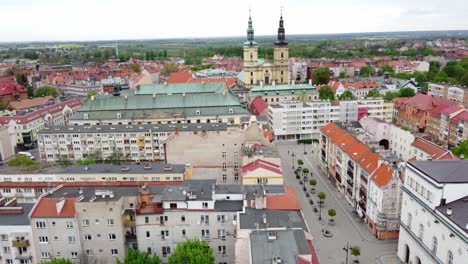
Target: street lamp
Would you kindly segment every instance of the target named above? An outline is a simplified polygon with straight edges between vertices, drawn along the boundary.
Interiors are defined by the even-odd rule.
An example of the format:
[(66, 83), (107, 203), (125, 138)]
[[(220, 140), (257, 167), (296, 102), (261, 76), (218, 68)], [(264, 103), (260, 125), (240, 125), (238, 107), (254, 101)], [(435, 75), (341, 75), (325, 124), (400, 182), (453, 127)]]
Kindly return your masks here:
[(295, 165), (294, 160), (295, 155), (294, 151), (291, 155), (292, 157), (292, 169), (296, 168), (294, 166), (294, 163)]
[(346, 247), (343, 248), (343, 249), (346, 253), (346, 264), (348, 264), (348, 257), (350, 248), (349, 243), (350, 242), (347, 242)]

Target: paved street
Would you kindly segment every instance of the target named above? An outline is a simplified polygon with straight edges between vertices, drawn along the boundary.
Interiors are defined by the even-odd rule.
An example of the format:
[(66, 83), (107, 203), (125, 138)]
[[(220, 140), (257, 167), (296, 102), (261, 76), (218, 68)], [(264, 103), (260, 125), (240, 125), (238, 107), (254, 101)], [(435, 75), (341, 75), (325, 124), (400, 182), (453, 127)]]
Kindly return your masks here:
[[(374, 238), (368, 230), (364, 222), (353, 212), (351, 208), (342, 196), (330, 183), (328, 179), (315, 163), (312, 153), (312, 149), (311, 145), (307, 145), (307, 149), (308, 155), (304, 156), (304, 146), (292, 143), (279, 143), (277, 147), (281, 157), (286, 184), (293, 187), (296, 191), (303, 208), (303, 213), (311, 233), (314, 237), (314, 244), (321, 264), (340, 264), (345, 263), (346, 253), (343, 249), (348, 241), (352, 245), (358, 245), (361, 249), (360, 263), (370, 263), (395, 264), (402, 263), (396, 258), (397, 241), (381, 241)], [(314, 213), (312, 209), (316, 206), (318, 199), (315, 193), (311, 196), (316, 204), (310, 205), (304, 192), (303, 187), (295, 177), (292, 168), (292, 159), (291, 155), (293, 152), (297, 155), (294, 159), (295, 167), (297, 167), (297, 160), (302, 159), (305, 163), (303, 167), (307, 167), (313, 174), (313, 178), (317, 179), (316, 193), (323, 191), (326, 195), (325, 203), (322, 212), (322, 221), (318, 220), (318, 213)], [(328, 226), (328, 209), (334, 208), (338, 214), (335, 217), (336, 226)], [(322, 229), (330, 229), (333, 234), (333, 238), (327, 238), (322, 235)], [(352, 263), (354, 256), (349, 255), (348, 263)], [(310, 189), (310, 185), (306, 183), (307, 188)]]

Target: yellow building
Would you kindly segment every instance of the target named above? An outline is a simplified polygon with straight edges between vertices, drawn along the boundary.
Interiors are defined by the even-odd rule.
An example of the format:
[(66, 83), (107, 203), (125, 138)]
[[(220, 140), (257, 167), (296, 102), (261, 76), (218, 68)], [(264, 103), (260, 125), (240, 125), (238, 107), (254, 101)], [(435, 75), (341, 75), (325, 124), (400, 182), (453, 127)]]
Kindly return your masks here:
[(254, 31), (253, 29), (251, 15), (249, 15), (249, 18), (247, 34), (247, 41), (243, 44), (244, 52), (244, 63), (243, 80), (247, 88), (250, 88), (256, 85), (283, 84), (287, 84), (289, 80), (288, 65), (288, 60), (289, 56), (288, 51), (288, 44), (285, 38), (285, 32), (283, 19), (281, 14), (278, 31), (277, 39), (274, 44), (274, 55), (273, 62), (258, 58), (258, 46), (254, 39)]
[(283, 173), (279, 165), (261, 159), (257, 159), (249, 163), (242, 167), (242, 185), (255, 185), (259, 184), (272, 185), (284, 185), (284, 178)]

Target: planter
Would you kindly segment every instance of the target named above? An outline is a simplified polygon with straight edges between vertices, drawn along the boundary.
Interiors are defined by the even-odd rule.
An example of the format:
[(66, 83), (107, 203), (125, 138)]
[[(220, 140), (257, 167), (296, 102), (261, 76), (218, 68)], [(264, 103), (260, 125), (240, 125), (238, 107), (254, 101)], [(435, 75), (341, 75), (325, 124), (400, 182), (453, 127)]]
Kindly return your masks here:
[(310, 191), (311, 194), (315, 194), (316, 190), (315, 192), (315, 188), (311, 188)]
[(323, 236), (328, 237), (332, 237), (333, 235), (331, 232), (331, 231), (324, 229), (322, 231)]
[(328, 225), (329, 223), (330, 226), (334, 226), (335, 224), (335, 223), (334, 219), (329, 219)]
[(310, 194), (306, 192), (306, 197), (310, 197)]
[(307, 190), (307, 189), (304, 185), (303, 190), (305, 193)]
[(313, 212), (315, 213), (319, 212), (318, 211), (317, 207), (314, 207)]
[(360, 263), (360, 261), (358, 260), (353, 260), (353, 263)]
[(313, 205), (314, 203), (312, 199), (309, 199), (309, 204)]

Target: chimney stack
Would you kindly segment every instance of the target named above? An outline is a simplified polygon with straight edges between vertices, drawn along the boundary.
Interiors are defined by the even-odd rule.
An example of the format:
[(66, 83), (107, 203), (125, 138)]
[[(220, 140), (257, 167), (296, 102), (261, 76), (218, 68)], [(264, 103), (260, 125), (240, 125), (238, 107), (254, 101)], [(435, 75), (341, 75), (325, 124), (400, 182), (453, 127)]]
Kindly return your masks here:
[(452, 214), (452, 209), (451, 208), (447, 208), (447, 212), (446, 212), (448, 216), (451, 216)]

